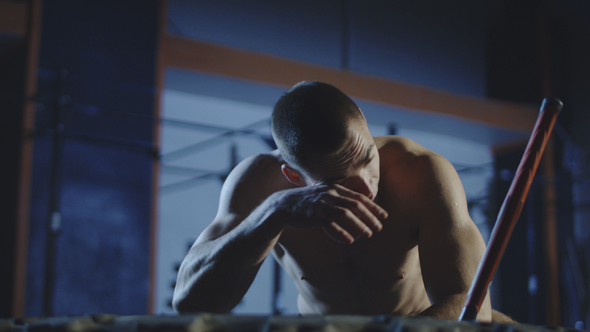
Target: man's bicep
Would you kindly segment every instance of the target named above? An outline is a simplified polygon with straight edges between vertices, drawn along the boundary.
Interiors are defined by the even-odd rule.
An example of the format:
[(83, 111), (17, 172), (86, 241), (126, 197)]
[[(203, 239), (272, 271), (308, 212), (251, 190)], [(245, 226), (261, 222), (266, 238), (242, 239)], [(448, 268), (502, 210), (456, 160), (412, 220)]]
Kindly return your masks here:
[(281, 171), (281, 164), (276, 158), (268, 154), (263, 154), (250, 157), (239, 163), (230, 173), (225, 181), (221, 191), (218, 212), (216, 218), (222, 218), (227, 214), (236, 214), (246, 217), (267, 198), (274, 193), (278, 191), (295, 187), (291, 183), (287, 181)]
[(201, 234), (197, 240), (196, 244), (216, 239), (226, 234), (235, 228), (245, 219), (269, 196), (273, 193), (288, 187), (287, 182), (280, 171), (280, 165), (276, 165), (276, 160), (272, 157), (268, 155), (257, 155), (245, 159), (241, 162), (230, 172), (223, 185), (221, 190), (217, 214), (213, 221)]
[[(437, 307), (441, 318), (452, 319), (457, 319), (464, 305), (470, 286), (478, 268), (481, 257), (485, 247), (480, 234), (475, 224), (453, 225), (451, 228), (439, 229), (434, 228), (421, 230), (419, 240), (420, 260), (424, 284), (433, 307)], [(489, 296), (487, 296), (479, 311), (477, 321), (491, 321), (491, 306)]]
[(479, 231), (470, 219), (460, 222), (431, 222), (420, 230), (419, 237), (420, 262), (425, 286), (430, 298), (434, 302), (441, 300), (445, 297), (457, 294), (465, 294), (468, 290), (477, 270), (479, 263), (485, 249), (485, 245)]
[(452, 166), (446, 159), (438, 157), (431, 161), (430, 181), (424, 187), (425, 207), (420, 214), (419, 247), (422, 272), (425, 286), (431, 301), (436, 302), (451, 296), (456, 296), (460, 297), (466, 295), (477, 270), (485, 249), (485, 244), (478, 228), (469, 216), (464, 189), (456, 172)]
[[(228, 233), (243, 221), (248, 212), (244, 203), (244, 199), (239, 196), (248, 191), (248, 184), (243, 180), (245, 169), (249, 166), (243, 162), (231, 172), (224, 182), (221, 190), (217, 214), (212, 222), (200, 235), (195, 243), (195, 245), (216, 239)], [(236, 213), (231, 211), (241, 211), (242, 213)]]

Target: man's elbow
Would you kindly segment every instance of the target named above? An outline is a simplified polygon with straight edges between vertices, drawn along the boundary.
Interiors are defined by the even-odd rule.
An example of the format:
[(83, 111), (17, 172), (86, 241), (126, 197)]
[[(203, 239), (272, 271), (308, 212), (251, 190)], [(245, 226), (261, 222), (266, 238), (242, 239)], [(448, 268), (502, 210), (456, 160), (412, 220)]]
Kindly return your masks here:
[(189, 304), (187, 300), (186, 302), (186, 298), (178, 296), (179, 295), (174, 294), (172, 301), (172, 306), (175, 312), (181, 314), (195, 312), (191, 310), (190, 303)]
[(172, 304), (174, 311), (179, 314), (186, 314), (204, 312), (220, 314), (228, 313), (232, 310), (234, 306), (230, 306), (222, 304), (217, 304), (215, 300), (212, 298), (195, 296), (191, 297), (187, 296), (183, 296), (175, 293), (173, 297)]
[(187, 301), (187, 297), (185, 292), (180, 292), (179, 289), (179, 285), (177, 285), (174, 291), (173, 297), (172, 300), (172, 306), (175, 312), (180, 314), (185, 313), (189, 313), (191, 312), (190, 307), (190, 301)]
[(200, 302), (196, 299), (192, 299), (186, 296), (180, 296), (175, 294), (172, 301), (172, 305), (175, 312), (179, 314), (186, 314), (202, 312), (215, 312), (217, 311), (205, 304)]

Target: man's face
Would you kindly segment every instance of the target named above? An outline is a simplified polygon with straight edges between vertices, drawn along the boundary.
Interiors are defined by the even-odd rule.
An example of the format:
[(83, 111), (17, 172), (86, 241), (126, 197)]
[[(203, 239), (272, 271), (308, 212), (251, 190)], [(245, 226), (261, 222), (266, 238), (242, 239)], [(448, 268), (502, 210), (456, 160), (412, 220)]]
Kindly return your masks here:
[(377, 195), (379, 179), (379, 168), (380, 164), (378, 151), (364, 119), (357, 119), (350, 121), (348, 138), (343, 147), (336, 155), (329, 157), (321, 157), (315, 158), (314, 166), (314, 170), (306, 172), (306, 183), (309, 185), (332, 184), (339, 184), (353, 191), (363, 194), (373, 201)]

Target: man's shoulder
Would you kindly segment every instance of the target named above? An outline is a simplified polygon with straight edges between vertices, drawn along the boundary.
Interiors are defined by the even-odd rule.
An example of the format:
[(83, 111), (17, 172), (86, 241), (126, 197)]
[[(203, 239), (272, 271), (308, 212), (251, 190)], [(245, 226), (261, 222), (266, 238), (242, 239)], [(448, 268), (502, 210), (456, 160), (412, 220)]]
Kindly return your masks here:
[(416, 166), (434, 166), (442, 161), (447, 160), (437, 153), (426, 148), (413, 140), (406, 137), (393, 135), (394, 136), (379, 136), (374, 138), (379, 152), (382, 165), (391, 168), (406, 168), (409, 170), (416, 170)]
[[(381, 179), (392, 195), (398, 202), (397, 206), (414, 217), (436, 211), (435, 207), (445, 206), (450, 201), (462, 201), (464, 194), (460, 179), (452, 164), (445, 158), (439, 154), (430, 150), (407, 138), (395, 137), (385, 137), (375, 141), (381, 145), (380, 153), (381, 165)], [(414, 220), (421, 222), (422, 218), (418, 218)]]
[(233, 169), (228, 178), (227, 181), (234, 182), (239, 182), (243, 184), (248, 183), (259, 186), (269, 183), (276, 183), (278, 179), (276, 178), (282, 179), (281, 165), (285, 163), (277, 149), (269, 152), (256, 154), (246, 158), (242, 161)]
[(270, 195), (275, 192), (293, 187), (287, 180), (281, 171), (281, 166), (284, 162), (277, 151), (253, 155), (245, 159), (236, 166), (229, 175), (224, 183), (221, 195), (220, 209), (225, 209), (246, 215)]
[(397, 136), (382, 136), (375, 139), (376, 144), (379, 148), (380, 156), (380, 168), (382, 181), (387, 185), (405, 193), (406, 197), (423, 197), (425, 193), (432, 192), (441, 182), (455, 181), (456, 175), (454, 168), (448, 160), (439, 154), (426, 148), (414, 141), (408, 138)]
[(268, 168), (274, 168), (281, 165), (286, 162), (282, 158), (280, 153), (277, 149), (269, 152), (255, 154), (244, 159), (237, 167), (246, 168), (252, 170), (264, 170)]

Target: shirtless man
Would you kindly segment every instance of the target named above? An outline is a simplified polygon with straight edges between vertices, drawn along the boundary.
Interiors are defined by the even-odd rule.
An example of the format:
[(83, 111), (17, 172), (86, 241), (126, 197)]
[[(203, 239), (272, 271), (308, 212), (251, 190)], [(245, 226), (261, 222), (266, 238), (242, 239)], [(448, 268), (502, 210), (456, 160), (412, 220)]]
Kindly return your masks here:
[[(231, 172), (222, 189), (217, 216), (198, 238), (181, 264), (173, 301), (174, 308), (179, 312), (203, 312), (226, 313), (237, 305), (249, 288), (263, 261), (271, 252), (293, 280), (299, 292), (298, 305), (301, 314), (422, 315), (446, 319), (457, 319), (485, 248), (481, 234), (469, 216), (464, 190), (455, 169), (445, 158), (406, 138), (395, 136), (372, 137), (363, 114), (354, 102), (337, 88), (321, 82), (301, 82), (285, 93), (276, 104), (272, 117), (272, 131), (278, 150), (245, 159)], [(490, 322), (492, 311), (488, 294), (477, 319)]]

